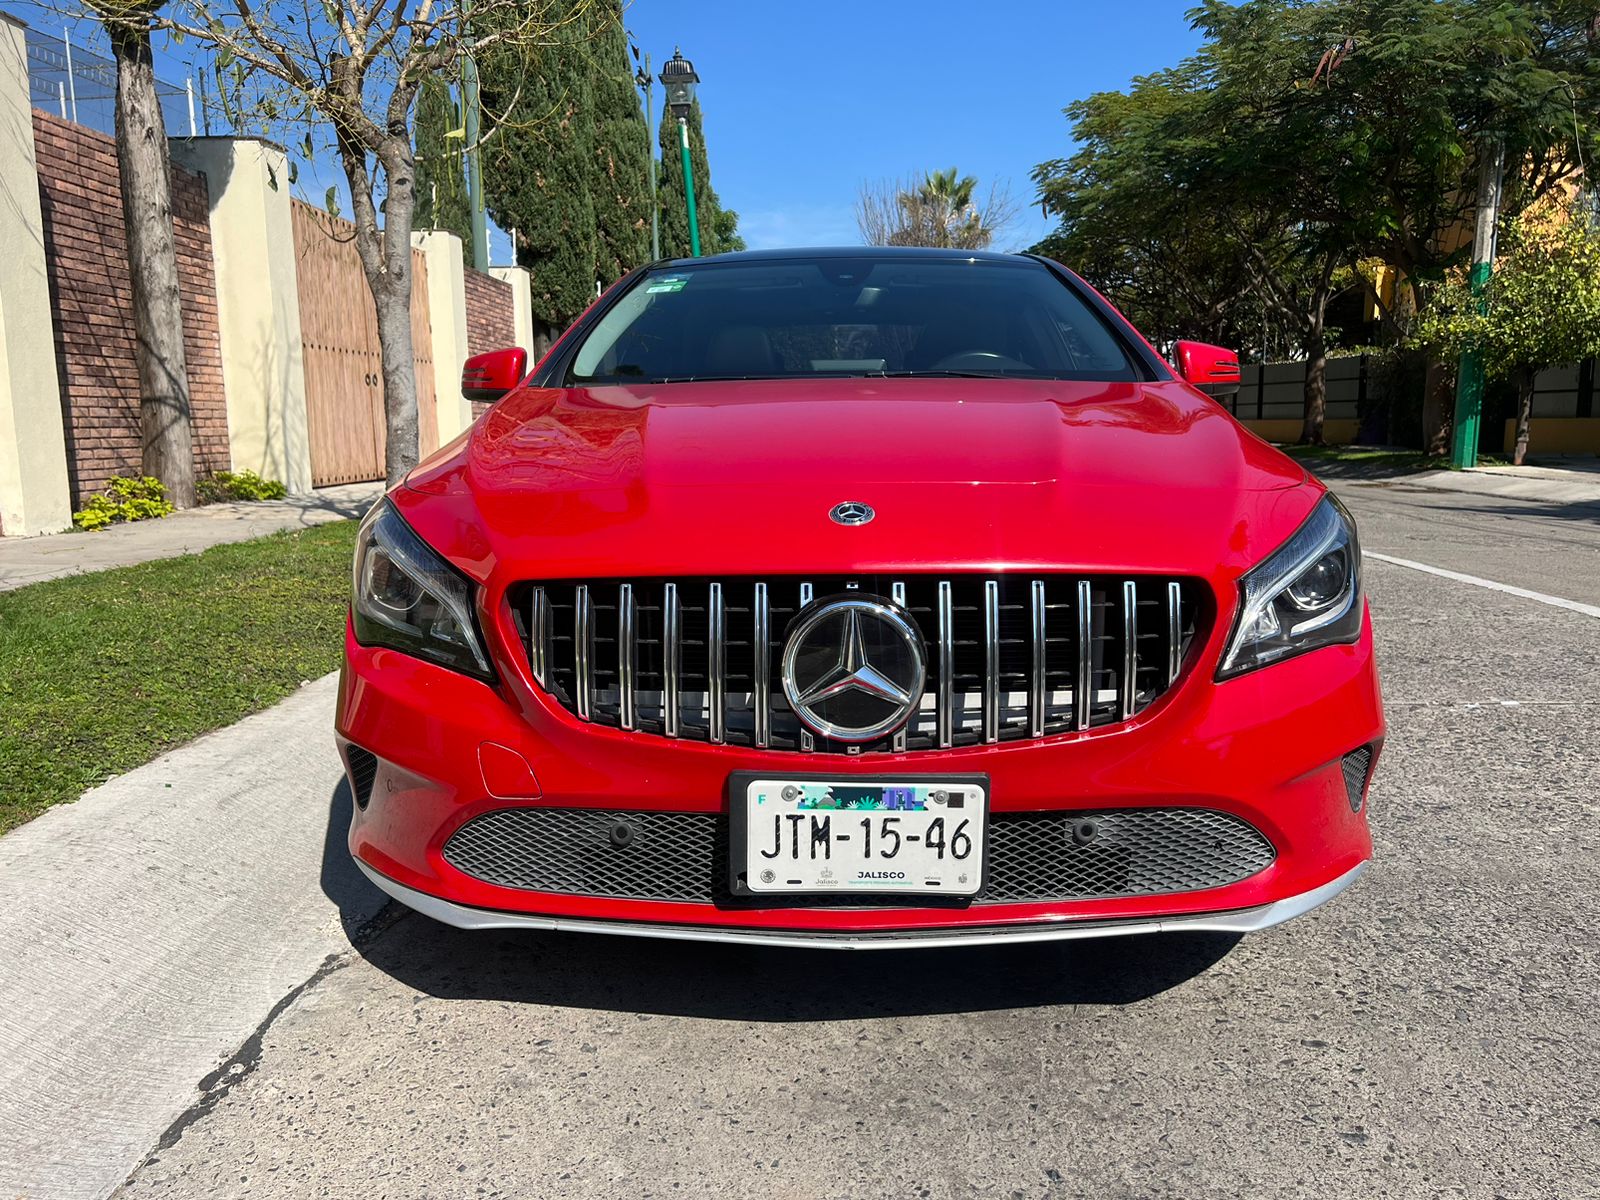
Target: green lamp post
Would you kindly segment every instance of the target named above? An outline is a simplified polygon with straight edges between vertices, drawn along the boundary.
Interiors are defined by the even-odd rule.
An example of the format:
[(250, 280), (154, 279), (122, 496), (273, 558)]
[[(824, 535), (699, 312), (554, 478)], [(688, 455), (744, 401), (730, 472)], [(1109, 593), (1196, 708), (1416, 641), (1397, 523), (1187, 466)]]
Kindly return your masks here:
[(692, 63), (681, 55), (681, 50), (675, 48), (674, 56), (664, 64), (659, 78), (665, 89), (668, 108), (678, 123), (692, 256), (699, 257), (701, 252), (687, 124), (694, 100), (695, 85), (700, 81)]

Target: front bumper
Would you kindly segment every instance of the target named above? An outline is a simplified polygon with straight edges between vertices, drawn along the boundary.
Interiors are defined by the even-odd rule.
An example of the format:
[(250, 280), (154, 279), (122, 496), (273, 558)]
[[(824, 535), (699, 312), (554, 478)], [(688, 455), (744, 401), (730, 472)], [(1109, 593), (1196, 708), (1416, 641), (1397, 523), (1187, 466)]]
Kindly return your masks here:
[(1014, 944), (1170, 932), (1246, 933), (1266, 929), (1304, 914), (1336, 897), (1365, 872), (1369, 864), (1362, 862), (1329, 883), (1293, 897), (1242, 910), (1111, 921), (1060, 921), (1012, 926), (977, 925), (943, 929), (893, 929), (859, 933), (767, 930), (566, 918), (472, 908), (411, 889), (385, 877), (358, 859), (356, 864), (377, 887), (414, 910), (454, 927), (466, 929), (519, 929), (640, 936), (664, 939), (816, 949), (868, 950)]
[[(1075, 937), (1181, 928), (1241, 931), (1270, 926), (1316, 906), (1349, 885), (1372, 854), (1364, 804), (1354, 812), (1340, 766), (1344, 754), (1382, 741), (1383, 725), (1369, 619), (1358, 643), (1325, 648), (1217, 685), (1210, 679), (1211, 645), (1169, 694), (1125, 725), (1022, 743), (864, 758), (774, 752), (679, 741), (587, 725), (546, 700), (524, 675), (508, 672), (496, 688), (389, 650), (360, 646), (348, 632), (337, 725), (340, 739), (378, 757), (350, 830), (351, 853), (380, 887), (410, 906), (462, 927), (526, 926), (800, 945), (866, 946)], [(1250, 823), (1273, 845), (1275, 861), (1251, 877), (1205, 891), (931, 908), (721, 905), (566, 894), (499, 886), (461, 872), (444, 860), (444, 845), (467, 821), (489, 811), (520, 806), (722, 813), (730, 774), (742, 770), (781, 774), (988, 774), (994, 813), (1188, 806), (1220, 810)]]

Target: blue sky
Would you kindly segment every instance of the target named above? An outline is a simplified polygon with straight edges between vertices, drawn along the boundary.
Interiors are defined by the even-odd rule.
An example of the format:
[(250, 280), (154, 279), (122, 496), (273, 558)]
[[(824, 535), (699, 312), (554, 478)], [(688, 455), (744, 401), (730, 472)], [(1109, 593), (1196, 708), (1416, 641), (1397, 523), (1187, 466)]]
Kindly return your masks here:
[(1030, 170), (1040, 161), (1065, 154), (1071, 143), (1063, 106), (1092, 92), (1125, 87), (1131, 77), (1173, 64), (1199, 45), (1184, 16), (1193, 0), (917, 0), (812, 0), (800, 3), (765, 0), (633, 0), (626, 19), (644, 49), (659, 63), (678, 43), (699, 71), (714, 187), (725, 205), (739, 210), (742, 230), (752, 247), (856, 242), (852, 205), (860, 183), (955, 165), (987, 183), (1007, 180), (1022, 209), (1011, 241), (1025, 247), (1049, 229), (1033, 200)]
[[(1063, 106), (1094, 91), (1124, 88), (1132, 77), (1173, 64), (1199, 44), (1184, 15), (1194, 0), (959, 0), (805, 0), (629, 0), (626, 23), (657, 68), (679, 45), (698, 68), (714, 184), (723, 204), (740, 211), (741, 229), (752, 248), (857, 242), (853, 205), (860, 184), (956, 165), (981, 181), (1008, 184), (1020, 211), (1003, 248), (1024, 248), (1048, 231), (1028, 177), (1034, 165), (1071, 149)], [(43, 32), (58, 33), (61, 18), (37, 0), (7, 0), (3, 5)], [(180, 85), (196, 52), (191, 45), (158, 55), (158, 74)], [(327, 183), (343, 182), (335, 164), (301, 173), (300, 191), (317, 204)], [(104, 34), (90, 24), (74, 36), (104, 54)], [(497, 232), (491, 247), (493, 261), (509, 261), (509, 239)]]

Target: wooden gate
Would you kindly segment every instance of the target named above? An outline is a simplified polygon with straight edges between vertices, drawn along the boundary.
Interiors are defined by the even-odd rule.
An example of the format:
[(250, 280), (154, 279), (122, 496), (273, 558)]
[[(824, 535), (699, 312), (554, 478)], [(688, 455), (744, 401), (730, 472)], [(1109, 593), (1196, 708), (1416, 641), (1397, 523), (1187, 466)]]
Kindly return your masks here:
[[(374, 305), (356, 252), (353, 224), (294, 200), (291, 212), (296, 248), (308, 431), (314, 486), (384, 479), (385, 434), (381, 358)], [(422, 252), (413, 249), (411, 310), (421, 452), (425, 457), (439, 446), (426, 265)]]

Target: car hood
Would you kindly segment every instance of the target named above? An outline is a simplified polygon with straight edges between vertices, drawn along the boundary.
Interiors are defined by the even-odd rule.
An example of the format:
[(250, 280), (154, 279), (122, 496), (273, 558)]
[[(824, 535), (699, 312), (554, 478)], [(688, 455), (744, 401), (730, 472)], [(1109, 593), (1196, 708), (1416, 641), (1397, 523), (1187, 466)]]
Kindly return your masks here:
[[(1244, 430), (1216, 404), (1184, 385), (964, 379), (846, 380), (738, 382), (516, 391), (497, 404), (463, 437), (416, 470), (394, 499), (421, 533), (476, 579), (507, 570), (519, 577), (796, 573), (812, 571), (1064, 568), (1210, 574), (1230, 562), (1242, 570), (1287, 537), (1313, 504), (1319, 490), (1298, 466)], [(877, 516), (865, 526), (840, 527), (828, 515), (843, 500), (870, 504)]]

